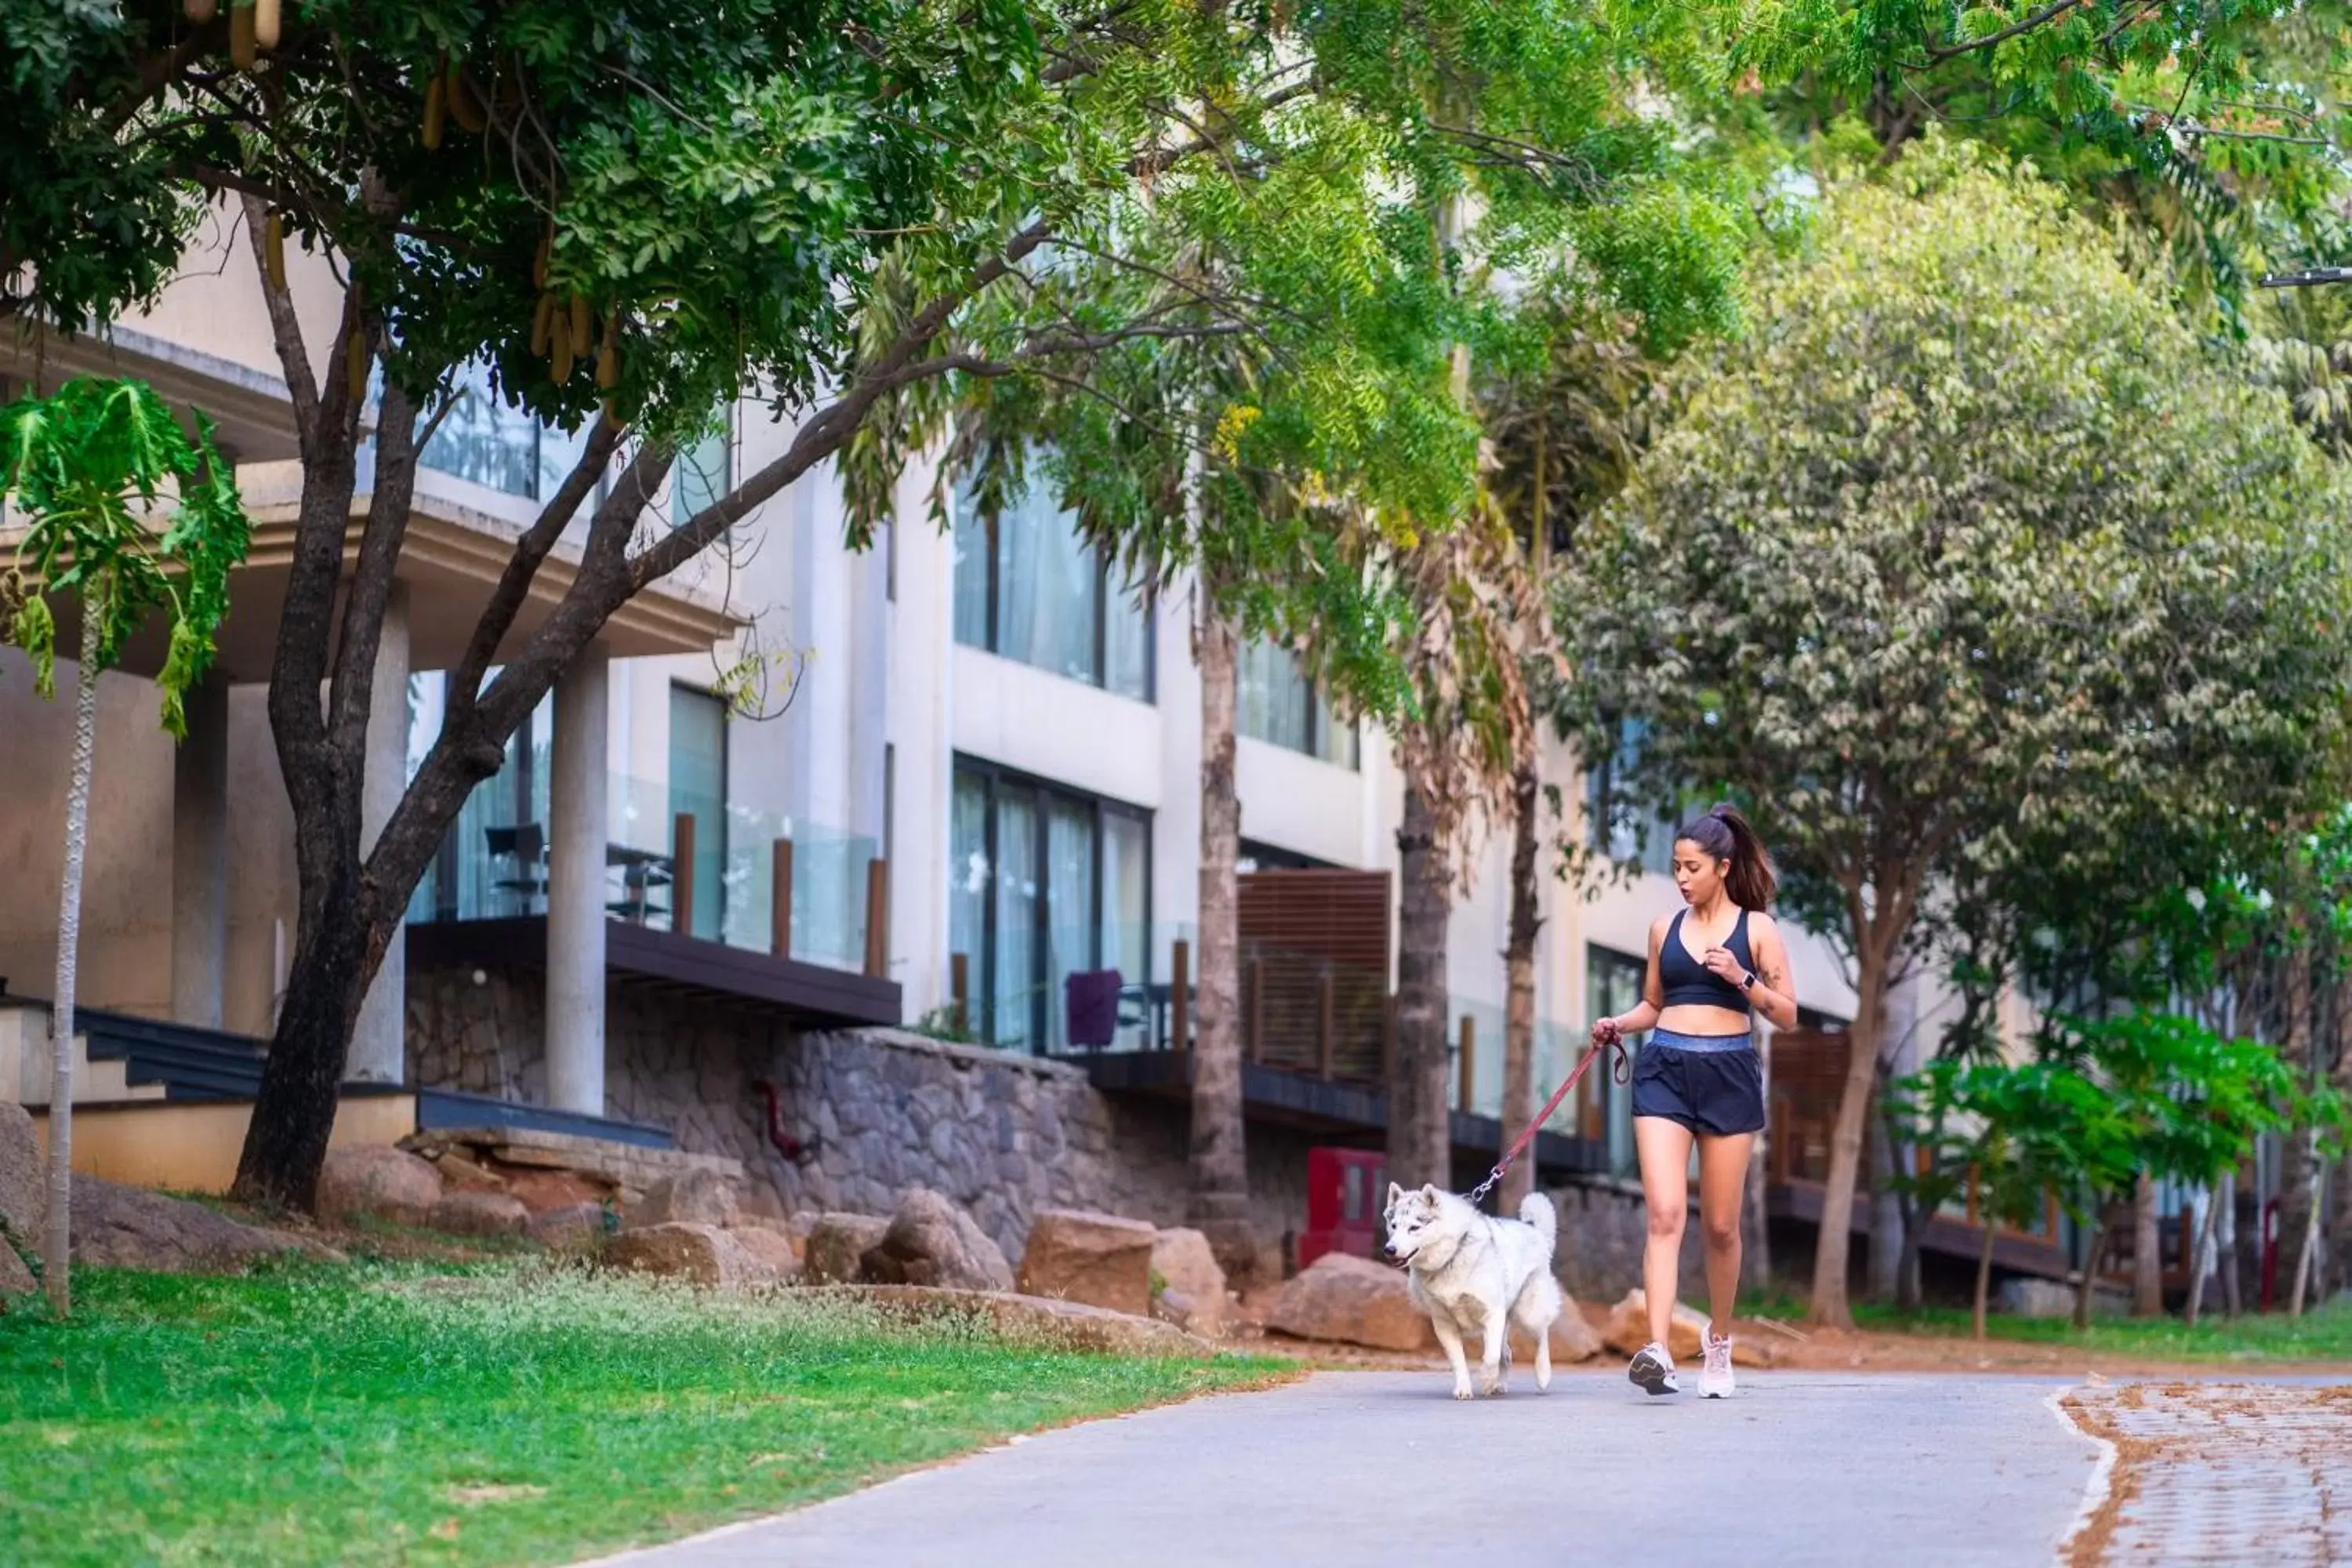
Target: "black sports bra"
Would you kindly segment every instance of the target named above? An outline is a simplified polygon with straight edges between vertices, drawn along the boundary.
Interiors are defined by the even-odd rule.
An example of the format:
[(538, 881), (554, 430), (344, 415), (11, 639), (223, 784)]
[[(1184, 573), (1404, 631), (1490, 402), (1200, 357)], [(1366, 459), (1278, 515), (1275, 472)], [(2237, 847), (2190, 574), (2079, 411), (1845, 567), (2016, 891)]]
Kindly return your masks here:
[[(1746, 1015), (1752, 1011), (1748, 995), (1738, 985), (1715, 975), (1689, 953), (1680, 935), (1685, 910), (1675, 913), (1663, 942), (1657, 963), (1664, 1006), (1685, 1005), (1712, 1006)], [(1748, 910), (1742, 909), (1728, 938), (1723, 945), (1751, 973), (1755, 966), (1748, 934)]]

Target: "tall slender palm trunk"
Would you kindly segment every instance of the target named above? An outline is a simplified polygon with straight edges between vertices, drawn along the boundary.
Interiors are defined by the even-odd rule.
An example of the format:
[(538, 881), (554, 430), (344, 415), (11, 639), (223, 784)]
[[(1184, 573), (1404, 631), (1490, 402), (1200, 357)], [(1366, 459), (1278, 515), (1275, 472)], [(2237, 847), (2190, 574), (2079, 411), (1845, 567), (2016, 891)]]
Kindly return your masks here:
[(47, 1122), (49, 1182), (43, 1246), (44, 1288), (52, 1310), (61, 1320), (70, 1311), (72, 1077), (79, 935), (95, 740), (100, 670), (100, 629), (106, 612), (102, 592), (95, 581), (84, 603), (75, 734), (68, 805), (66, 852), (60, 889), (56, 976), (51, 1019), (53, 1064)]
[(1451, 868), (1422, 775), (1408, 766), (1400, 829), (1401, 874), (1395, 1064), (1389, 1088), (1388, 1155), (1391, 1178), (1406, 1185), (1452, 1184), (1448, 1057), (1446, 940), (1453, 889)]
[(1202, 685), (1202, 743), (1198, 974), (1192, 1048), (1190, 1218), (1205, 1234), (1227, 1275), (1244, 1279), (1255, 1272), (1255, 1239), (1249, 1225), (1239, 1000), (1237, 899), (1240, 811), (1235, 782), (1238, 640), (1233, 624), (1217, 613), (1212, 597), (1198, 631), (1196, 657)]
[[(1511, 896), (1506, 958), (1507, 972), (1502, 1111), (1502, 1136), (1506, 1146), (1534, 1121), (1539, 1096), (1534, 1075), (1536, 1017), (1536, 947), (1541, 923), (1537, 873), (1540, 780), (1538, 763), (1531, 756), (1520, 763), (1512, 781), (1514, 831), (1511, 861)], [(1499, 1212), (1512, 1215), (1534, 1186), (1538, 1164), (1533, 1148), (1507, 1173), (1499, 1192)]]
[[(2278, 1212), (2279, 1286), (2292, 1313), (2300, 1315), (2316, 1220), (2317, 1176), (2315, 1131), (2299, 1126), (2287, 1129), (2281, 1136), (2277, 1199)], [(2309, 1089), (2313, 1081), (2315, 1007), (2314, 961), (2310, 933), (2298, 920), (2291, 931), (2284, 974), (2284, 1023), (2280, 1055), (2299, 1090)]]

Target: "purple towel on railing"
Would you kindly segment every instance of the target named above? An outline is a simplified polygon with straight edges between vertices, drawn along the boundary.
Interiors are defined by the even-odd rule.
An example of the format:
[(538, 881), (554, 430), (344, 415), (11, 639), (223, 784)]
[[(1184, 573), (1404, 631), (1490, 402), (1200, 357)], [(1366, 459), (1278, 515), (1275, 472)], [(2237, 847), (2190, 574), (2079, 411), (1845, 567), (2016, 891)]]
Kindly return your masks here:
[(1098, 1048), (1111, 1044), (1117, 1032), (1122, 978), (1118, 970), (1071, 973), (1066, 979), (1066, 1036), (1071, 1046)]

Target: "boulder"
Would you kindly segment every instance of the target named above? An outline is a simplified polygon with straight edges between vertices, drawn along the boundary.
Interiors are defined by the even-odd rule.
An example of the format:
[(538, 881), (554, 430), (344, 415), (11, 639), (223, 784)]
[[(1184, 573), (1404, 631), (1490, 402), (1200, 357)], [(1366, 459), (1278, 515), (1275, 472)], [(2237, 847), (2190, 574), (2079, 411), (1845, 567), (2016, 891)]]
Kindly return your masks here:
[(321, 1219), (344, 1222), (362, 1215), (415, 1226), (426, 1226), (444, 1192), (441, 1176), (431, 1163), (405, 1151), (384, 1146), (349, 1145), (329, 1149), (317, 1190), (317, 1212)]
[(1152, 1260), (1159, 1232), (1149, 1224), (1097, 1212), (1050, 1209), (1039, 1213), (1029, 1231), (1017, 1286), (1023, 1294), (1083, 1302), (1135, 1316), (1150, 1315), (1152, 1295)]
[(452, 1150), (430, 1160), (442, 1180), (445, 1192), (465, 1189), (478, 1189), (497, 1192), (504, 1192), (507, 1184), (500, 1176), (465, 1153)]
[(739, 1205), (731, 1184), (720, 1173), (703, 1167), (690, 1167), (656, 1183), (638, 1204), (630, 1206), (624, 1217), (624, 1229), (670, 1224), (696, 1224), (725, 1228), (737, 1223)]
[[(1630, 1355), (1650, 1342), (1650, 1298), (1646, 1290), (1626, 1290), (1624, 1300), (1609, 1309), (1609, 1322), (1601, 1331), (1601, 1342), (1620, 1355)], [(1673, 1341), (1665, 1348), (1677, 1364), (1696, 1361), (1706, 1340), (1706, 1317), (1676, 1301), (1675, 1305)]]
[[(1173, 1227), (1157, 1231), (1150, 1259), (1150, 1268), (1160, 1288), (1155, 1301), (1155, 1315), (1168, 1316), (1192, 1331), (1214, 1338), (1223, 1329), (1228, 1310), (1226, 1278), (1204, 1233), (1192, 1227)], [(1170, 1316), (1175, 1309), (1159, 1310), (1171, 1297), (1181, 1298), (1183, 1318)]]
[(531, 1216), (521, 1202), (501, 1192), (479, 1187), (468, 1187), (446, 1194), (432, 1210), (429, 1227), (447, 1233), (471, 1237), (509, 1237), (525, 1234)]
[(508, 1167), (500, 1173), (505, 1190), (534, 1215), (585, 1204), (599, 1206), (612, 1192), (612, 1185), (575, 1171)]
[(2030, 1319), (2064, 1319), (2073, 1316), (2077, 1300), (2075, 1288), (2063, 1282), (2026, 1277), (2013, 1277), (2003, 1281), (1998, 1291), (1998, 1309), (2001, 1313)]
[(862, 1278), (864, 1254), (881, 1242), (889, 1226), (889, 1220), (860, 1214), (829, 1213), (820, 1215), (803, 1248), (807, 1280), (814, 1285), (856, 1284)]
[[(1601, 1337), (1591, 1327), (1574, 1300), (1566, 1298), (1562, 1312), (1549, 1327), (1550, 1356), (1555, 1364), (1575, 1364), (1601, 1355), (1604, 1349)], [(1515, 1330), (1511, 1336), (1511, 1354), (1517, 1364), (1531, 1365), (1535, 1347), (1532, 1336)]]
[(592, 1252), (606, 1238), (606, 1215), (602, 1205), (591, 1203), (578, 1203), (530, 1215), (525, 1234), (550, 1251), (574, 1254)]
[(720, 1289), (740, 1289), (772, 1281), (773, 1273), (730, 1233), (709, 1225), (674, 1223), (625, 1230), (607, 1240), (599, 1257), (609, 1267), (685, 1279), (694, 1284)]
[(1344, 1342), (1383, 1350), (1415, 1352), (1433, 1349), (1437, 1341), (1426, 1317), (1412, 1304), (1404, 1271), (1349, 1255), (1329, 1252), (1282, 1286), (1267, 1320), (1267, 1327), (1300, 1339)]
[(932, 1286), (963, 1289), (1009, 1291), (1014, 1289), (1014, 1276), (999, 1247), (961, 1208), (931, 1189), (915, 1186), (903, 1196), (880, 1241), (869, 1247), (862, 1257), (862, 1279), (870, 1283)]
[(760, 1261), (777, 1280), (790, 1281), (797, 1279), (803, 1272), (803, 1262), (792, 1246), (791, 1238), (782, 1230), (761, 1225), (740, 1225), (728, 1232), (738, 1244)]
[(182, 1272), (237, 1267), (261, 1258), (290, 1253), (322, 1261), (341, 1261), (341, 1254), (310, 1238), (243, 1224), (203, 1205), (78, 1174), (74, 1179), (71, 1257), (75, 1265)]
[(31, 1118), (22, 1106), (12, 1101), (0, 1101), (0, 1229), (30, 1245), (40, 1233), (47, 1205), (44, 1163)]
[(803, 1210), (794, 1212), (783, 1223), (784, 1231), (791, 1238), (796, 1253), (805, 1258), (808, 1241), (823, 1216), (821, 1212)]
[[(1613, 1306), (1600, 1336), (1608, 1350), (1630, 1357), (1649, 1342), (1646, 1293), (1637, 1287)], [(1704, 1339), (1709, 1321), (1706, 1315), (1676, 1302), (1671, 1321), (1669, 1351), (1678, 1366), (1696, 1363), (1702, 1357)], [(1777, 1359), (1772, 1346), (1734, 1336), (1734, 1363), (1753, 1367), (1770, 1366)]]
[(1152, 1295), (1150, 1316), (1157, 1320), (1167, 1322), (1191, 1332), (1203, 1332), (1194, 1325), (1194, 1320), (1199, 1314), (1193, 1299), (1182, 1290), (1162, 1289)]
[(5, 1237), (0, 1237), (0, 1297), (31, 1291), (37, 1287), (37, 1281), (26, 1264)]
[(1150, 1357), (1206, 1358), (1215, 1352), (1213, 1345), (1168, 1323), (1071, 1301), (1004, 1293), (902, 1285), (835, 1286), (823, 1292), (825, 1296), (866, 1303), (900, 1321), (918, 1323), (976, 1324), (1011, 1342), (1091, 1353)]

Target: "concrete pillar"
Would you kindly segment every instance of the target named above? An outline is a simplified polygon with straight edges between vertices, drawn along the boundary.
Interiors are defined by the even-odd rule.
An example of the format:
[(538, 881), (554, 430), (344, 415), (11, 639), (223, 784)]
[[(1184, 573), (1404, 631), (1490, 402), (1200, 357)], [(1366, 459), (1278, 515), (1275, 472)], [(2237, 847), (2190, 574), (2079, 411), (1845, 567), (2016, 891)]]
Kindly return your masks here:
[(556, 1108), (598, 1115), (604, 1114), (607, 786), (608, 656), (603, 647), (591, 646), (556, 684), (550, 787), (549, 880), (545, 1012), (549, 1102)]
[(228, 685), (216, 673), (186, 694), (187, 736), (174, 752), (171, 1016), (178, 1023), (215, 1029), (224, 1026), (227, 925)]
[[(386, 606), (373, 682), (362, 795), (362, 855), (368, 855), (405, 791), (407, 746), (410, 723), (408, 699), (410, 647), (405, 585), (395, 583)], [(405, 1079), (405, 984), (404, 942), (396, 931), (362, 1002), (347, 1059), (345, 1079), (359, 1081), (397, 1083)]]

